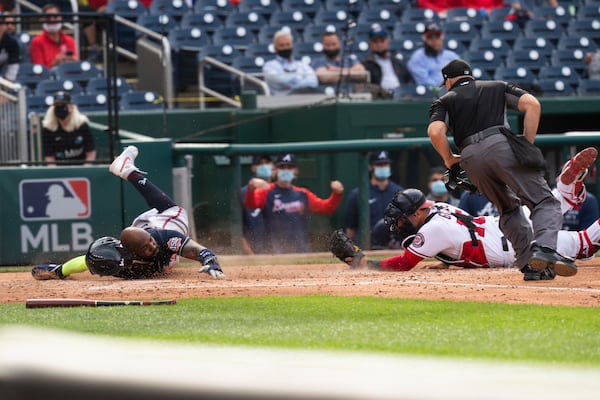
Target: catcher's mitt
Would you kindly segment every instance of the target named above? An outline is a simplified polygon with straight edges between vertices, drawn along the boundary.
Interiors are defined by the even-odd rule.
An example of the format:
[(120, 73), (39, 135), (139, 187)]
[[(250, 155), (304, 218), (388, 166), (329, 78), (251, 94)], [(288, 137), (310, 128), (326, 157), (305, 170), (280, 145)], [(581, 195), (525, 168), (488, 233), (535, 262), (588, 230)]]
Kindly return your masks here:
[(330, 240), (329, 249), (337, 258), (346, 263), (353, 268), (359, 267), (361, 259), (364, 257), (362, 250), (356, 245), (352, 241), (343, 231), (341, 228), (332, 233)]

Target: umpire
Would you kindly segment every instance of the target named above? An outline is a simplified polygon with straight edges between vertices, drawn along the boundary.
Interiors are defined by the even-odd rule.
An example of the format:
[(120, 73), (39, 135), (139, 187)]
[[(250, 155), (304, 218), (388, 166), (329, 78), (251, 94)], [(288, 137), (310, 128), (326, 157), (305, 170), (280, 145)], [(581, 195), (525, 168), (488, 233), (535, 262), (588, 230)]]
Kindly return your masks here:
[[(442, 68), (443, 81), (440, 86), (445, 86), (447, 93), (440, 98), (433, 101), (430, 107), (430, 122), (428, 128), (428, 137), (448, 168), (459, 162), (471, 180), (486, 197), (497, 206), (500, 216), (500, 228), (516, 250), (516, 265), (524, 274), (532, 270), (553, 272), (562, 276), (571, 276), (578, 272), (574, 262), (556, 252), (557, 235), (562, 223), (560, 204), (554, 197), (544, 177), (544, 168), (524, 166), (522, 157), (515, 156), (508, 135), (512, 135), (507, 120), (507, 108), (524, 113), (523, 134), (534, 153), (540, 151), (533, 145), (538, 127), (541, 110), (540, 101), (524, 90), (504, 81), (477, 81), (473, 79), (471, 66), (465, 60), (457, 59), (451, 61)], [(448, 130), (452, 132), (455, 144), (460, 150), (460, 155), (452, 152), (446, 134)], [(520, 204), (526, 205), (531, 211), (532, 226), (528, 223)]]

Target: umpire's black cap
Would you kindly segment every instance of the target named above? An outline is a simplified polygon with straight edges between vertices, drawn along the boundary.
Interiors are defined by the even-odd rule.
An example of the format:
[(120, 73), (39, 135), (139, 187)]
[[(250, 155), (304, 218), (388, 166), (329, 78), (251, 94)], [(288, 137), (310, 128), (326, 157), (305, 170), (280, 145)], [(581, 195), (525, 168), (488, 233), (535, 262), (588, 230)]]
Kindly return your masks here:
[(442, 68), (441, 72), (444, 79), (439, 86), (444, 86), (446, 79), (453, 78), (459, 76), (467, 75), (472, 76), (472, 69), (470, 65), (467, 61), (460, 59), (456, 59), (449, 62)]

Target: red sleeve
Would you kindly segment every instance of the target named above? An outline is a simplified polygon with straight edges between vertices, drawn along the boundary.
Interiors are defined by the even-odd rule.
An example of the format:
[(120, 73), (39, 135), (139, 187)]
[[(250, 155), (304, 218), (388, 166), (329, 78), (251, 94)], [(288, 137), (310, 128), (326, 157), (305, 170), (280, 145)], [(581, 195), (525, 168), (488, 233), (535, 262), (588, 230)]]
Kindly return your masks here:
[(307, 195), (309, 208), (310, 212), (315, 213), (329, 215), (333, 214), (339, 205), (341, 201), (343, 195), (332, 192), (330, 196), (326, 199), (322, 199), (317, 196), (306, 188), (295, 187), (296, 190), (304, 192)]
[(68, 50), (73, 52), (73, 57), (76, 61), (77, 60), (79, 59), (78, 50), (75, 44), (74, 38), (62, 32), (62, 40), (64, 40), (65, 46)]
[(250, 209), (262, 208), (265, 206), (268, 193), (271, 190), (275, 187), (275, 183), (271, 183), (268, 188), (262, 189), (256, 189), (252, 190), (248, 187), (244, 200), (244, 206)]
[(37, 37), (34, 37), (31, 42), (29, 48), (31, 63), (36, 64), (40, 64), (46, 66), (48, 66), (47, 65), (44, 59), (42, 50), (41, 45), (39, 39), (37, 40), (36, 41)]
[(390, 270), (395, 271), (408, 271), (412, 269), (419, 262), (424, 259), (406, 249), (401, 255), (384, 259), (380, 261), (380, 267), (382, 271)]

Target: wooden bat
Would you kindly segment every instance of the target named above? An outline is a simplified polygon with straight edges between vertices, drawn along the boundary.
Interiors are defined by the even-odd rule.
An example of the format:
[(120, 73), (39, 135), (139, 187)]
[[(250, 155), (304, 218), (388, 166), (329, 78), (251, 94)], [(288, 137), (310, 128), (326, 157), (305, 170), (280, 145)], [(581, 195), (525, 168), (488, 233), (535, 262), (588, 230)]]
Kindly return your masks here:
[(176, 299), (162, 300), (102, 300), (80, 299), (66, 299), (26, 299), (26, 308), (37, 308), (60, 307), (74, 307), (85, 306), (90, 307), (113, 306), (138, 306), (161, 305), (167, 305), (176, 304)]

